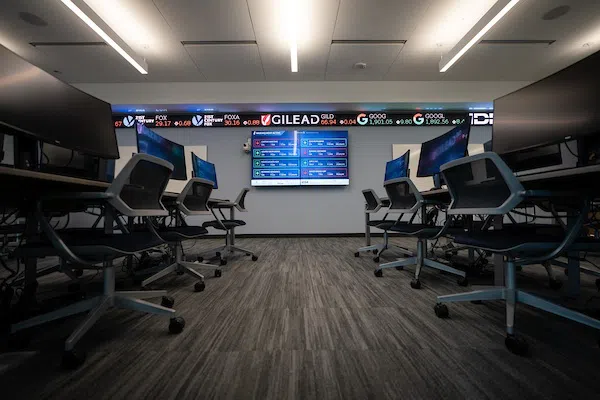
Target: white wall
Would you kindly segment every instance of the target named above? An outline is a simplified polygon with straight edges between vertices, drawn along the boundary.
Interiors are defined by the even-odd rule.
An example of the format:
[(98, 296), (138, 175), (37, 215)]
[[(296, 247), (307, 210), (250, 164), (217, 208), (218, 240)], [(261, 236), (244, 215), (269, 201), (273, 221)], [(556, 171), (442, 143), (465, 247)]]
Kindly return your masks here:
[[(247, 213), (240, 213), (235, 217), (247, 221), (247, 226), (237, 229), (238, 233), (268, 234), (298, 233), (302, 234), (325, 233), (364, 233), (364, 199), (361, 191), (366, 188), (374, 188), (382, 197), (385, 193), (383, 187), (385, 164), (392, 159), (392, 145), (399, 143), (417, 144), (447, 132), (451, 127), (378, 127), (374, 128), (352, 127), (349, 132), (350, 185), (345, 187), (296, 187), (252, 188), (246, 200)], [(207, 160), (216, 165), (219, 189), (213, 192), (213, 197), (234, 199), (243, 187), (249, 187), (251, 174), (251, 155), (243, 152), (242, 145), (251, 135), (251, 130), (240, 128), (167, 129), (155, 128), (156, 133), (176, 142), (185, 142), (192, 146), (207, 145)], [(471, 127), (470, 143), (482, 144), (491, 138), (491, 127)], [(133, 129), (117, 129), (119, 143), (133, 135)], [(429, 183), (425, 183), (427, 189), (433, 187), (431, 178)]]

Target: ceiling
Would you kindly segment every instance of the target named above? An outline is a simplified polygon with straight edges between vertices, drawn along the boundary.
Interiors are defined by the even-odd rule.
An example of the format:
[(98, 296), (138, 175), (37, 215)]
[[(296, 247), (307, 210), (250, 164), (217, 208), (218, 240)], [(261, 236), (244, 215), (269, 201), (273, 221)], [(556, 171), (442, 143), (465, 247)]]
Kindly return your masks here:
[[(539, 40), (553, 43), (477, 44), (445, 74), (440, 73), (438, 64), (441, 56), (449, 51), (492, 6), (495, 0), (298, 0), (298, 49), (299, 73), (290, 72), (289, 49), (283, 34), (285, 21), (282, 17), (280, 0), (85, 0), (95, 11), (136, 53), (145, 58), (149, 67), (149, 75), (141, 75), (110, 47), (99, 43), (101, 39), (58, 0), (3, 0), (0, 15), (0, 43), (63, 80), (73, 83), (196, 82), (365, 81), (534, 81), (561, 69), (600, 49), (600, 0), (523, 0), (485, 36), (484, 40), (521, 41)], [(551, 9), (566, 4), (572, 7), (567, 14), (555, 20), (545, 20), (541, 17)], [(35, 14), (48, 23), (45, 27), (28, 24), (18, 16), (21, 11)], [(367, 69), (352, 68), (357, 61), (367, 63)], [(45, 42), (44, 46), (31, 46), (36, 42)]]

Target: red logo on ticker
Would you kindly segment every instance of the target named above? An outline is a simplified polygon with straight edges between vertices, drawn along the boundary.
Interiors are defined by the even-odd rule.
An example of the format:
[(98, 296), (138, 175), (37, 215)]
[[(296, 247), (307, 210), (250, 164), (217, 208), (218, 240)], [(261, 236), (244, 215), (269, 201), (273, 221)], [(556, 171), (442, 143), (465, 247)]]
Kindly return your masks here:
[(268, 115), (261, 115), (261, 123), (263, 126), (267, 126), (271, 124), (271, 114), (266, 114)]

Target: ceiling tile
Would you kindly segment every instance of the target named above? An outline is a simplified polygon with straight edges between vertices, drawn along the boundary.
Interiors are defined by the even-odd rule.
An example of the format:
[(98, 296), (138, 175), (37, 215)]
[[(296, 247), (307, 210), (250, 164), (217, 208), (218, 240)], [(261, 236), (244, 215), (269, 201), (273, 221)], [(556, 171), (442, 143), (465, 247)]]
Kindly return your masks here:
[(254, 44), (236, 45), (209, 45), (190, 45), (184, 46), (207, 81), (264, 81), (264, 76), (258, 46)]
[(255, 39), (247, 3), (243, 0), (154, 0), (155, 5), (163, 15), (174, 33), (180, 41), (222, 41), (251, 40)]
[(334, 33), (334, 40), (406, 40), (420, 21), (422, 15), (429, 7), (431, 0), (371, 0), (367, 1), (361, 0), (341, 0)]
[[(327, 68), (326, 80), (380, 80), (384, 77), (402, 49), (403, 44), (345, 44), (333, 43), (331, 47)], [(353, 68), (356, 62), (363, 62), (367, 64), (367, 68), (363, 70)]]

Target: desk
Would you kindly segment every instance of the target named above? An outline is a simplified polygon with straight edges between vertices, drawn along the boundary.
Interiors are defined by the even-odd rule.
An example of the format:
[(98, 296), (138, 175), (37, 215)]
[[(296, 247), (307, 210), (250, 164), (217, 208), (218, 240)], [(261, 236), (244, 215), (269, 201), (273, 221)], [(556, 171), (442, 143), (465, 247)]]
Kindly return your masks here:
[[(593, 184), (600, 181), (600, 165), (591, 165), (583, 167), (558, 170), (518, 176), (518, 179), (526, 190), (534, 190), (538, 189), (579, 192), (583, 196), (591, 198), (600, 198), (600, 185)], [(575, 254), (575, 258), (571, 257), (570, 258), (567, 266), (569, 273), (567, 292), (571, 295), (577, 295), (579, 292), (579, 262), (575, 259), (579, 256)], [(426, 200), (436, 200), (444, 203), (448, 203), (452, 200), (447, 189), (435, 189), (422, 192), (421, 193)], [(498, 256), (494, 261), (495, 286), (504, 286), (504, 271), (502, 258)], [(498, 219), (494, 224), (494, 228), (500, 228), (502, 221)]]

